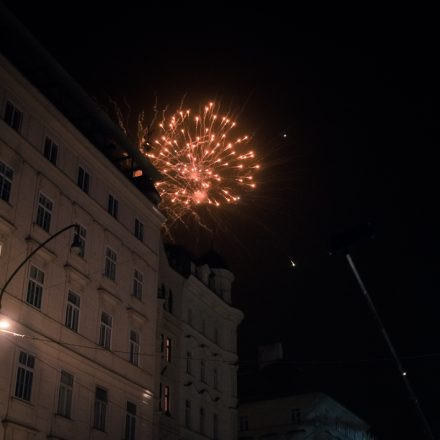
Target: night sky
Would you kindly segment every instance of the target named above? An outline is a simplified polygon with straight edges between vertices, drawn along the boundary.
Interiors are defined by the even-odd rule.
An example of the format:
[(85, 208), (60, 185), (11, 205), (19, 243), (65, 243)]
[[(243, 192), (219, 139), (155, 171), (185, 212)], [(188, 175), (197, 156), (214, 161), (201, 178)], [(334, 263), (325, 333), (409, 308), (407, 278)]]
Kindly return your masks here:
[(356, 247), (351, 254), (408, 373), (408, 377), (435, 432), (439, 434), (438, 405), (440, 388), (439, 289), (438, 141), (438, 30), (432, 10), (322, 11), (320, 16), (282, 8), (246, 10), (213, 3), (208, 9), (164, 9), (123, 5), (99, 8), (90, 2), (39, 2), (31, 5), (17, 0), (5, 2), (58, 61), (102, 107), (108, 106), (109, 98), (128, 102), (133, 110), (151, 112), (156, 96), (159, 107), (176, 108), (183, 96), (190, 107), (213, 99), (236, 114), (240, 128), (250, 134), (263, 166), (256, 190), (236, 208), (220, 212), (214, 234), (192, 225), (176, 229), (173, 237), (197, 255), (208, 250), (212, 241), (215, 250), (224, 255), (236, 276), (234, 302), (246, 315), (239, 334), (240, 374), (246, 384), (256, 371), (257, 345), (281, 341), (285, 350), (280, 366), (282, 385), (293, 392), (324, 391), (367, 421), (380, 439), (424, 438), (417, 416), (369, 309), (343, 256), (328, 256), (328, 241), (339, 231), (370, 221), (375, 225), (375, 238)]

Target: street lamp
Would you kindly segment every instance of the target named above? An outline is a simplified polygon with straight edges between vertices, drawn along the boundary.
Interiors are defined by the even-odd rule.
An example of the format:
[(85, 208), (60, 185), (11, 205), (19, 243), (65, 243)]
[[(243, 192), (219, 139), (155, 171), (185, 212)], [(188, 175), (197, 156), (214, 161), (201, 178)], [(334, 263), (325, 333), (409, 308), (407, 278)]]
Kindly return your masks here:
[(72, 224), (65, 227), (49, 237), (49, 238), (42, 243), (27, 256), (14, 271), (5, 283), (0, 292), (0, 311), (1, 309), (1, 303), (3, 295), (7, 287), (11, 281), (18, 272), (33, 255), (40, 249), (53, 239), (64, 232), (70, 229), (75, 228), (74, 240), (70, 248), (74, 253), (79, 254), (82, 250), (82, 245), (79, 238), (79, 224)]

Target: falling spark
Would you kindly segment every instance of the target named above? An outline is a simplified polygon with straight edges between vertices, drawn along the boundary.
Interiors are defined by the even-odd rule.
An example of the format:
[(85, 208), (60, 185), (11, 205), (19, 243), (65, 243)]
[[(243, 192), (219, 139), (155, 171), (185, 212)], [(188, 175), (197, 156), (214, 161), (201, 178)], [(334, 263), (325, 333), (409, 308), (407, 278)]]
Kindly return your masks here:
[(220, 116), (214, 103), (210, 102), (195, 116), (191, 110), (180, 110), (170, 117), (163, 120), (158, 126), (158, 134), (145, 148), (145, 143), (140, 143), (140, 147), (163, 176), (162, 180), (156, 182), (156, 187), (161, 197), (160, 207), (171, 219), (184, 221), (185, 216), (192, 214), (195, 218), (200, 218), (197, 210), (202, 206), (220, 208), (225, 205), (236, 205), (239, 201), (243, 192), (255, 189), (254, 172), (260, 168), (253, 150), (245, 147), (249, 140), (248, 136), (233, 136), (232, 130), (238, 125), (228, 115)]

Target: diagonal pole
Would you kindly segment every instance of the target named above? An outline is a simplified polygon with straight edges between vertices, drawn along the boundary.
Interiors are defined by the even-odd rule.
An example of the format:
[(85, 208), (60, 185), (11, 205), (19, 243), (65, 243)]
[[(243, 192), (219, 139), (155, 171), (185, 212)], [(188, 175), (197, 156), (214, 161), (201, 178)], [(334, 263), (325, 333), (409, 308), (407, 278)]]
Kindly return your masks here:
[(431, 440), (435, 440), (435, 438), (428, 421), (410, 384), (406, 371), (404, 370), (396, 351), (385, 328), (373, 302), (365, 286), (353, 261), (349, 253), (346, 253), (346, 258), (351, 268), (364, 296), (376, 322), (381, 332), (382, 333), (400, 374), (406, 387), (411, 400), (415, 406), (417, 414), (423, 427), (426, 436)]

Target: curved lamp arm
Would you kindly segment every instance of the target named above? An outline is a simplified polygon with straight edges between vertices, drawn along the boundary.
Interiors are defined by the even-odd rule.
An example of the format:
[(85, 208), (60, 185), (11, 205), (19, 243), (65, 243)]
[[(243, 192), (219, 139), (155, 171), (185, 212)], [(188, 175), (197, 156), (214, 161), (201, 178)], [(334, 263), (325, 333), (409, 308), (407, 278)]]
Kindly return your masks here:
[(69, 229), (74, 228), (78, 231), (78, 224), (72, 224), (60, 230), (51, 236), (45, 241), (41, 244), (28, 255), (15, 270), (8, 279), (5, 283), (0, 292), (0, 310), (1, 308), (1, 303), (2, 297), (7, 287), (16, 274), (35, 253), (53, 239), (62, 233)]

